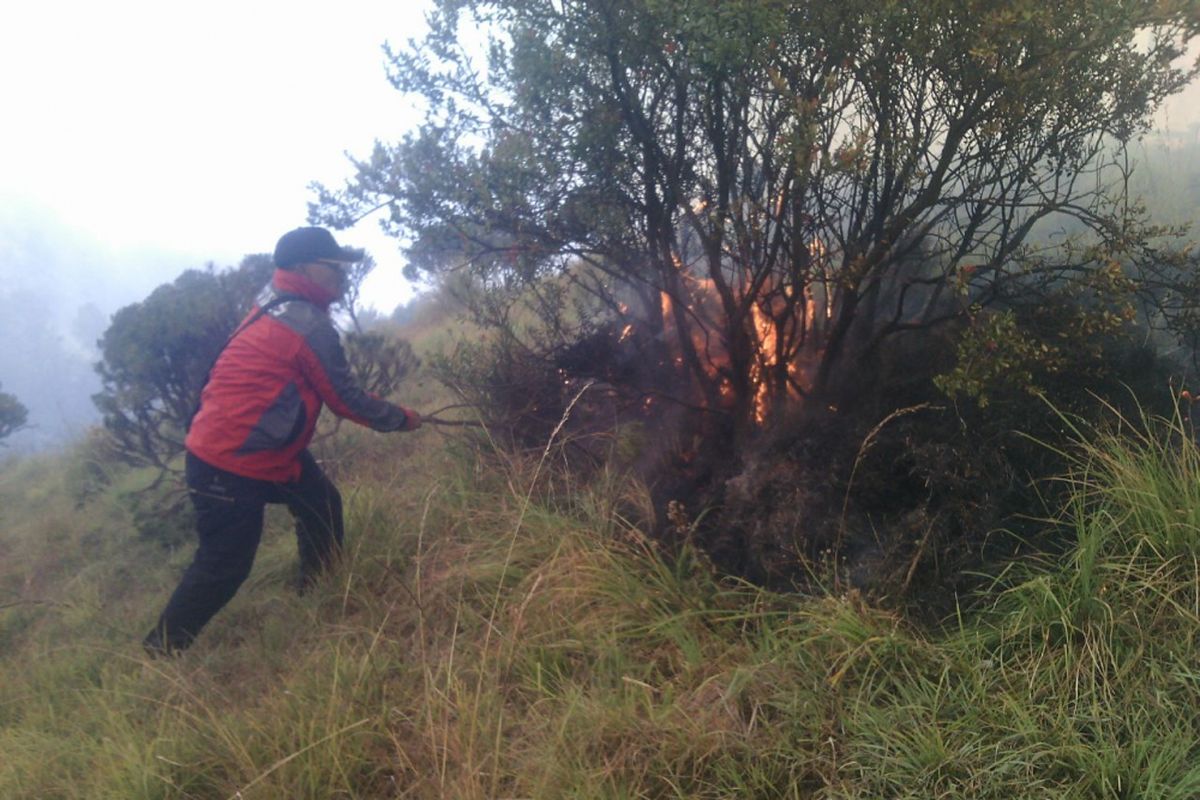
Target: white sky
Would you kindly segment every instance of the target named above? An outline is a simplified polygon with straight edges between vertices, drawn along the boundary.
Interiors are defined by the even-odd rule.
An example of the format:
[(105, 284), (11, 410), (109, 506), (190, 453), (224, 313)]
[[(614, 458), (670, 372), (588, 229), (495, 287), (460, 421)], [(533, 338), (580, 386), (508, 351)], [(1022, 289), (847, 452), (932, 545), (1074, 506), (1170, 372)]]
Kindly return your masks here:
[[(340, 3), (272, 0), (215, 0), (194, 4), (146, 0), (65, 1), (10, 3), (0, 18), (0, 214), (12, 226), (42, 227), (41, 238), (75, 241), (74, 257), (129, 267), (110, 279), (130, 293), (122, 302), (133, 302), (188, 267), (235, 265), (243, 254), (270, 251), (280, 233), (305, 223), (312, 180), (338, 185), (352, 173), (344, 153), (366, 156), (376, 138), (391, 142), (416, 123), (412, 110), (387, 81), (381, 46), (386, 40), (398, 45), (423, 29), (423, 2), (416, 0), (344, 0)], [(373, 219), (337, 235), (341, 243), (368, 248), (379, 264), (366, 289), (365, 300), (386, 313), (412, 293), (402, 278), (397, 243), (381, 235)], [(15, 246), (9, 241), (9, 259), (0, 260), (0, 281), (29, 279), (7, 274)]]

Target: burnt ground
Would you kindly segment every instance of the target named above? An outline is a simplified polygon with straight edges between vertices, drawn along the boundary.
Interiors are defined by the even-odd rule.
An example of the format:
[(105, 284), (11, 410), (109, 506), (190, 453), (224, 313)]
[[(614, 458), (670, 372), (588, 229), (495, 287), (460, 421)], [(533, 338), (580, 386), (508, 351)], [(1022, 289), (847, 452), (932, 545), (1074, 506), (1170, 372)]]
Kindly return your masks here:
[[(725, 414), (700, 408), (657, 380), (666, 371), (614, 329), (605, 329), (546, 358), (490, 358), (477, 402), (493, 410), (514, 447), (540, 451), (557, 432), (562, 464), (582, 475), (605, 463), (633, 473), (650, 488), (654, 519), (639, 519), (668, 550), (689, 542), (706, 552), (718, 570), (776, 589), (805, 591), (816, 583), (833, 584), (935, 616), (950, 612), (987, 574), (1024, 549), (1055, 549), (1041, 520), (1055, 511), (1045, 478), (1065, 468), (1053, 446), (1063, 441), (1056, 411), (1030, 393), (996, 394), (987, 409), (940, 395), (930, 380), (941, 366), (935, 357), (914, 363), (911, 346), (891, 371), (886, 362), (869, 365), (869, 392), (850, 379), (831, 399), (797, 402), (757, 430), (737, 432)], [(1076, 387), (1068, 374), (1056, 388), (1065, 404), (1077, 396), (1096, 400), (1094, 382)], [(1111, 388), (1130, 397), (1129, 388), (1117, 380)]]

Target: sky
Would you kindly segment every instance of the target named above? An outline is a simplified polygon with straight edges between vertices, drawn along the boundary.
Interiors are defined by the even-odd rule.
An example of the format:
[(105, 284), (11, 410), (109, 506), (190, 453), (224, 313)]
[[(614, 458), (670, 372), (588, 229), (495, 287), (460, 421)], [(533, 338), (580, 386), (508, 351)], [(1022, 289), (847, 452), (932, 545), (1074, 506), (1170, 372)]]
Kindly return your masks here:
[[(67, 298), (77, 293), (117, 306), (133, 302), (190, 267), (235, 265), (246, 253), (269, 252), (280, 234), (305, 223), (312, 180), (339, 186), (353, 171), (346, 154), (367, 155), (375, 139), (394, 141), (418, 122), (412, 106), (387, 82), (382, 44), (399, 45), (422, 31), (424, 3), (413, 0), (344, 0), (338, 3), (212, 0), (197, 5), (143, 0), (44, 1), (9, 5), (0, 31), (0, 263), (0, 281), (8, 287), (53, 281)], [(343, 243), (367, 248), (379, 264), (364, 290), (365, 302), (386, 314), (411, 295), (396, 242), (381, 235), (370, 218), (338, 236)], [(53, 269), (29, 269), (28, 257), (48, 258)]]

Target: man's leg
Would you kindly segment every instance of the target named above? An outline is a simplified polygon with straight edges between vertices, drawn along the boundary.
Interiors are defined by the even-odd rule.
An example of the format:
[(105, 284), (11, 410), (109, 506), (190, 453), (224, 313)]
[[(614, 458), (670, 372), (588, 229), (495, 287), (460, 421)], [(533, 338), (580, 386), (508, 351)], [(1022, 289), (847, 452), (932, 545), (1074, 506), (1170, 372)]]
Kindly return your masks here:
[(338, 490), (321, 469), (307, 449), (301, 456), (302, 471), (298, 482), (279, 485), (282, 496), (296, 522), (296, 533), (300, 558), (301, 588), (307, 587), (340, 555), (344, 534), (342, 501)]
[(219, 470), (187, 454), (187, 477), (190, 495), (195, 508), (199, 545), (192, 564), (188, 567), (157, 623), (143, 642), (147, 650), (158, 653), (181, 650), (189, 646), (203, 626), (231, 599), (249, 574), (262, 535), (264, 500), (255, 482)]

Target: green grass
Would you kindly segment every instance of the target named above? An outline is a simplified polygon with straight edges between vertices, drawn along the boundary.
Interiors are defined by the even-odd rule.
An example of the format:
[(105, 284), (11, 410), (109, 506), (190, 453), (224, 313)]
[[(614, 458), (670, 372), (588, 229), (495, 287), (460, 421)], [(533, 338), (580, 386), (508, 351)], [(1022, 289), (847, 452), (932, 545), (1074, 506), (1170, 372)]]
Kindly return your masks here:
[(548, 461), (480, 459), (427, 431), (412, 437), (384, 437), (347, 430), (325, 448), (346, 495), (349, 549), (344, 564), (313, 593), (298, 598), (287, 588), (295, 549), (284, 516), (272, 515), (256, 569), (244, 589), (181, 659), (146, 661), (137, 645), (189, 557), (189, 548), (168, 551), (134, 532), (116, 489), (95, 494), (77, 508), (68, 494), (67, 465), (53, 459), (9, 464), (0, 478), (0, 797), (9, 798), (930, 798), (1194, 798), (1200, 787), (1200, 457), (1176, 426), (1154, 422), (1151, 433), (1088, 431), (1069, 476), (1071, 501), (1051, 524), (1075, 536), (1065, 554), (1015, 565), (943, 632), (924, 631), (854, 595), (782, 596), (715, 576), (702, 556), (688, 552), (668, 558), (612, 509), (637, 504), (641, 489), (617, 476), (548, 493)]

